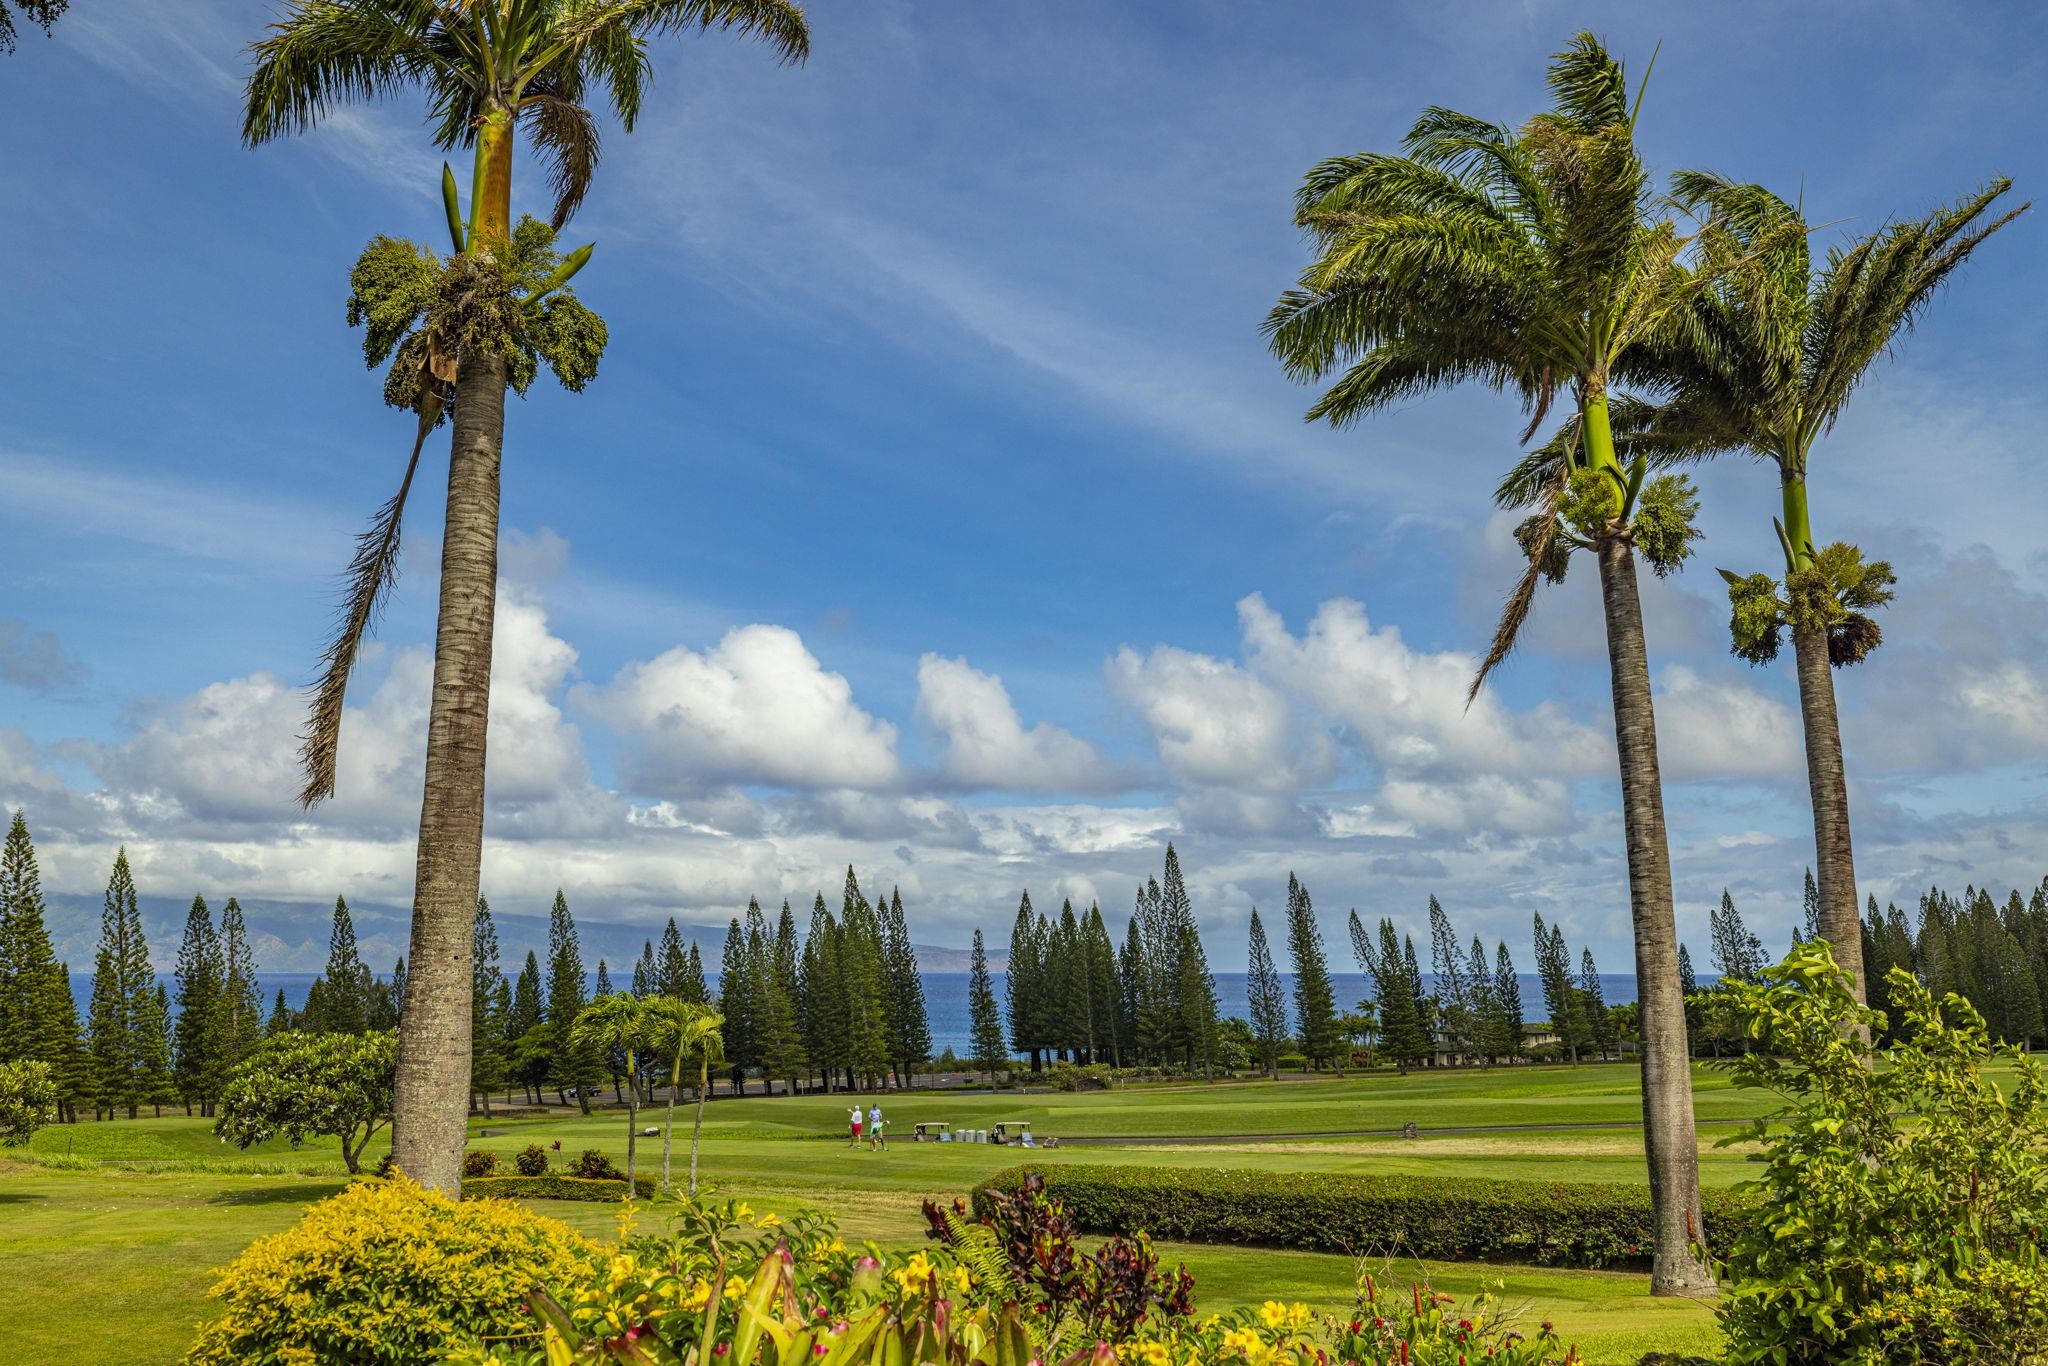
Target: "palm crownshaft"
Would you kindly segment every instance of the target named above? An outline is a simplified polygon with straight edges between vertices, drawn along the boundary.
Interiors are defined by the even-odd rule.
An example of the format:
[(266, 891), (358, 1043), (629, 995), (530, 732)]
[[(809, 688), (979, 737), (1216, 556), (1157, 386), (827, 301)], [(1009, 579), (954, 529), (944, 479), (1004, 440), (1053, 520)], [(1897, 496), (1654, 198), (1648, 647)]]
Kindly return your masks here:
[(1420, 394), (1471, 382), (1519, 395), (1531, 417), (1524, 440), (1542, 424), (1560, 388), (1575, 400), (1569, 436), (1541, 484), (1545, 513), (1524, 526), (1531, 569), (1487, 666), (1505, 654), (1538, 576), (1561, 577), (1570, 548), (1587, 548), (1598, 556), (1606, 614), (1643, 1027), (1645, 1128), (1656, 1226), (1654, 1287), (1661, 1293), (1704, 1293), (1712, 1284), (1691, 1245), (1700, 1229), (1696, 1139), (1654, 721), (1634, 559), (1640, 549), (1660, 574), (1675, 568), (1690, 550), (1690, 486), (1669, 477), (1645, 483), (1641, 460), (1625, 471), (1615, 447), (1611, 389), (1618, 382), (1662, 378), (1682, 341), (1688, 306), (1705, 281), (1686, 264), (1687, 243), (1669, 222), (1652, 221), (1647, 176), (1633, 146), (1635, 111), (1621, 66), (1585, 33), (1551, 64), (1552, 107), (1515, 130), (1440, 108), (1424, 112), (1407, 137), (1403, 155), (1363, 154), (1330, 160), (1311, 172), (1297, 198), (1296, 216), (1317, 249), (1297, 288), (1284, 294), (1265, 324), (1273, 349), (1296, 379), (1330, 383), (1307, 416), (1341, 425)]
[[(803, 12), (792, 0), (287, 0), (281, 18), (255, 46), (245, 105), (244, 138), (252, 146), (316, 125), (338, 106), (418, 90), (426, 95), (435, 144), (472, 150), (470, 217), (453, 245), (472, 280), (503, 269), (515, 235), (511, 208), (515, 141), (523, 128), (551, 174), (557, 228), (572, 215), (591, 183), (601, 149), (591, 99), (600, 97), (629, 132), (638, 117), (649, 71), (647, 39), (686, 29), (721, 29), (767, 39), (784, 60), (803, 60), (809, 48)], [(471, 1041), (469, 927), (480, 880), (505, 387), (515, 377), (502, 346), (466, 346), (453, 360), (454, 420), (409, 963), (413, 964), (401, 1034), (394, 1111), (394, 1154), (422, 1184), (458, 1191)], [(342, 696), (355, 648), (393, 573), (403, 493), (388, 506), (371, 544), (359, 547), (355, 596), (343, 634), (329, 652), (329, 674), (307, 744), (309, 803), (331, 792)], [(423, 440), (440, 399), (418, 395)], [(463, 223), (451, 210), (451, 235)]]

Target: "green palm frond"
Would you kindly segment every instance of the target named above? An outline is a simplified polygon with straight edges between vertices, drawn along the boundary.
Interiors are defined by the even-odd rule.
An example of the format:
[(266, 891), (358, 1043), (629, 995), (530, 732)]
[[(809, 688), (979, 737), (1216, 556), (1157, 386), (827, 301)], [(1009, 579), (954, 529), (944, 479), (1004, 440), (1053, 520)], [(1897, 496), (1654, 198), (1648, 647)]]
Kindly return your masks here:
[(1601, 40), (1589, 31), (1580, 31), (1562, 51), (1554, 55), (1548, 71), (1547, 82), (1559, 114), (1576, 123), (1581, 131), (1588, 132), (1632, 122), (1632, 110), (1624, 68), (1607, 50)]
[(1430, 337), (1389, 338), (1358, 359), (1307, 411), (1307, 419), (1346, 427), (1367, 414), (1433, 390), (1469, 381), (1480, 382), (1496, 390), (1530, 387), (1528, 377), (1482, 355), (1474, 355), (1458, 347), (1442, 345)]
[(723, 30), (766, 39), (784, 62), (803, 62), (809, 55), (809, 33), (802, 6), (786, 0), (585, 0), (568, 6), (557, 31), (562, 42), (593, 43), (607, 28), (642, 35), (664, 34), (687, 28)]
[(1941, 286), (1991, 236), (2032, 207), (2024, 203), (1987, 222), (1984, 215), (2010, 190), (2011, 182), (2001, 177), (1956, 203), (1915, 220), (1895, 223), (1830, 258), (1815, 286), (1815, 331), (1808, 341), (1808, 404), (1815, 434), (1830, 429), (1870, 366), (1910, 331)]
[(461, 81), (443, 46), (431, 41), (440, 7), (426, 0), (300, 0), (251, 48), (257, 62), (248, 83), (243, 138), (251, 146), (288, 133), (305, 132), (339, 104), (380, 99), (416, 83), (436, 87)]

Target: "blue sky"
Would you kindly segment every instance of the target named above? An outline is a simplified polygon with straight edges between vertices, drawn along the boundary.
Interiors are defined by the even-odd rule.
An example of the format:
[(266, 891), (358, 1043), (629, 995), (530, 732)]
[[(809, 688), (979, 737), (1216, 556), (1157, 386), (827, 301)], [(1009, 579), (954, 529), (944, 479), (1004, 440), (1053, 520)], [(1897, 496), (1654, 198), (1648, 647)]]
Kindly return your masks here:
[[(1540, 105), (1545, 56), (1584, 25), (1640, 67), (1661, 41), (1642, 140), (1660, 171), (1699, 164), (1796, 193), (1832, 237), (1926, 209), (2000, 173), (2039, 193), (2048, 50), (2030, 7), (1883, 4), (1350, 6), (820, 3), (805, 68), (724, 37), (667, 41), (639, 131), (609, 134), (597, 186), (569, 234), (599, 246), (577, 289), (612, 328), (601, 377), (580, 397), (540, 384), (509, 413), (504, 512), (507, 547), (486, 884), (497, 903), (538, 903), (558, 884), (609, 918), (721, 918), (749, 894), (806, 896), (851, 860), (871, 880), (900, 883), (929, 943), (1005, 924), (1017, 894), (1097, 896), (1118, 915), (1170, 836), (1179, 841), (1220, 966), (1240, 963), (1243, 918), (1301, 871), (1337, 939), (1344, 908), (1414, 918), (1432, 891), (1469, 927), (1524, 949), (1530, 910), (1557, 917), (1618, 969), (1628, 942), (1595, 586), (1579, 575), (1540, 606), (1527, 648), (1472, 713), (1455, 696), (1514, 567), (1505, 523), (1486, 502), (1520, 427), (1513, 405), (1476, 392), (1426, 399), (1344, 434), (1307, 427), (1256, 326), (1301, 263), (1291, 189), (1321, 156), (1391, 145), (1427, 103), (1517, 121)], [(442, 466), (422, 476), (401, 589), (351, 697), (341, 797), (308, 818), (290, 808), (292, 731), (350, 536), (395, 484), (408, 438), (342, 318), (347, 266), (374, 232), (436, 239), (438, 163), (411, 100), (351, 111), (318, 134), (249, 151), (236, 142), (243, 51), (271, 11), (240, 0), (95, 0), (0, 65), (0, 108), (10, 129), (6, 380), (0, 383), (0, 802), (28, 809), (53, 886), (90, 891), (123, 840), (150, 892), (407, 902)], [(1995, 239), (1866, 388), (1816, 458), (1815, 523), (1899, 565), (1886, 649), (1842, 683), (1863, 883), (1902, 900), (1930, 882), (2032, 883), (2048, 870), (2048, 560), (2043, 557), (2043, 223), (2034, 213)], [(1789, 672), (1732, 661), (1714, 566), (1768, 567), (1775, 488), (1752, 465), (1707, 472), (1706, 543), (1694, 570), (1647, 590), (1683, 928), (1695, 942), (1724, 884), (1767, 928), (1789, 924), (1810, 845)], [(525, 170), (523, 206), (545, 211), (540, 177)]]

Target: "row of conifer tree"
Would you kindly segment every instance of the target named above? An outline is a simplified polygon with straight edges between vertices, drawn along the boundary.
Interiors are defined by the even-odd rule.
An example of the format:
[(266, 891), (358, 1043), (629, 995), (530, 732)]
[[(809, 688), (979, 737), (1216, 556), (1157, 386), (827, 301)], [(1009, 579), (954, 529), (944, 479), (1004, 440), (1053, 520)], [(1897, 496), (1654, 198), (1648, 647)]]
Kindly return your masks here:
[[(1359, 1053), (1408, 1065), (1442, 1061), (1512, 1061), (1536, 1051), (1607, 1055), (1631, 1038), (1633, 1007), (1607, 1005), (1590, 948), (1573, 959), (1559, 926), (1534, 918), (1534, 960), (1547, 1020), (1531, 1028), (1508, 944), (1462, 941), (1435, 897), (1428, 904), (1428, 976), (1411, 934), (1349, 914), (1349, 937), (1372, 994), (1349, 1009), (1339, 1007), (1309, 890), (1290, 874), (1285, 915), (1286, 980), (1256, 909), (1248, 928), (1248, 1020), (1225, 1019), (1176, 850), (1169, 844), (1161, 876), (1140, 887), (1119, 947), (1098, 904), (1047, 915), (1022, 896), (1011, 930), (1000, 996), (979, 929), (974, 933), (969, 986), (970, 1057), (958, 1061), (994, 1075), (1022, 1057), (1035, 1072), (1049, 1062), (1159, 1067), (1199, 1074), (1251, 1066), (1274, 1071), (1283, 1055), (1315, 1068), (1341, 1068)], [(713, 1004), (724, 1014), (725, 1075), (732, 1090), (864, 1090), (905, 1085), (934, 1060), (923, 984), (899, 892), (870, 901), (850, 867), (836, 914), (818, 893), (803, 933), (787, 900), (772, 918), (756, 901), (729, 923), (715, 980), (673, 919), (644, 947), (621, 988), (601, 958), (591, 985), (567, 899), (558, 890), (550, 914), (546, 963), (532, 951), (515, 975), (504, 972), (488, 901), (479, 898), (475, 921), (473, 1092), (487, 1110), (492, 1092), (582, 1099), (621, 1085), (626, 1059), (570, 1044), (575, 1018), (592, 997), (621, 989)], [(152, 967), (125, 849), (111, 867), (85, 1018), (81, 1020), (67, 966), (52, 953), (33, 842), (19, 811), (0, 850), (0, 1061), (31, 1057), (53, 1065), (63, 1117), (130, 1115), (177, 1105), (208, 1116), (234, 1067), (268, 1034), (290, 1029), (349, 1032), (395, 1028), (405, 995), (405, 960), (380, 979), (361, 960), (346, 900), (335, 901), (326, 968), (295, 1010), (277, 990), (266, 1017), (242, 907), (229, 896), (216, 919), (202, 896), (189, 909), (170, 985)], [(2017, 1043), (2048, 1039), (2048, 878), (2029, 895), (1929, 889), (1914, 913), (1870, 899), (1860, 947), (1873, 1007), (1887, 1009), (1886, 969), (1900, 966), (1934, 989), (1970, 999), (1998, 1036)], [(1768, 956), (1727, 892), (1709, 917), (1711, 966), (1722, 980), (1753, 980)], [(1680, 946), (1695, 1051), (1736, 1047), (1694, 978), (1691, 952)], [(1796, 940), (1814, 935), (1818, 899), (1809, 873)]]

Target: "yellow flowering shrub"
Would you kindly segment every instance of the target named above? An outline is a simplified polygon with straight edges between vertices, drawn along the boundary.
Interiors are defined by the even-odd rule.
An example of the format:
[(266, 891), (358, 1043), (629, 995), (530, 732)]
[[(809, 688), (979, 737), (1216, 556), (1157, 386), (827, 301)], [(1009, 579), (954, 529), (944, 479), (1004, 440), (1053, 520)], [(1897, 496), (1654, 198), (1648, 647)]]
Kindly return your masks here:
[(584, 1277), (597, 1249), (569, 1227), (508, 1202), (458, 1203), (405, 1179), (359, 1181), (307, 1210), (297, 1226), (254, 1243), (226, 1268), (208, 1294), (225, 1312), (204, 1326), (184, 1360), (188, 1366), (232, 1366), (254, 1361), (303, 1366), (329, 1362), (412, 1364), (435, 1359), (456, 1343), (527, 1330), (526, 1297), (540, 1285)]

